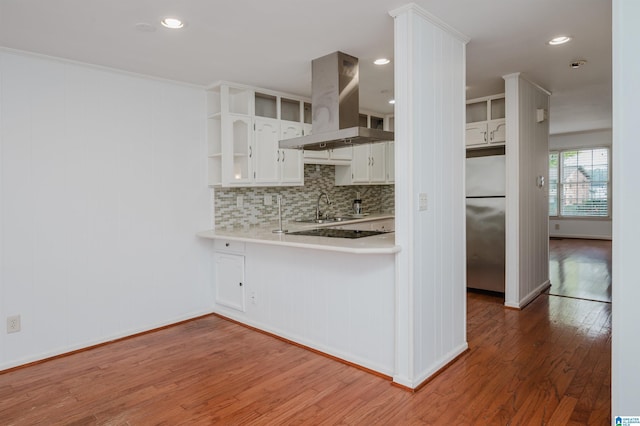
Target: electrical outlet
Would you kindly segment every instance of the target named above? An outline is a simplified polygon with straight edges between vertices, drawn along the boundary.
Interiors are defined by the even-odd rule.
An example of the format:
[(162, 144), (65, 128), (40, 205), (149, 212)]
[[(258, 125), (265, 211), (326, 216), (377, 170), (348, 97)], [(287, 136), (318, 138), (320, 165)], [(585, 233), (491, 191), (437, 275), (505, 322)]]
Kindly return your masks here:
[(560, 224), (558, 224), (556, 223), (554, 227), (556, 229), (554, 230), (559, 230), (560, 228)]
[(236, 200), (237, 204), (237, 208), (243, 208), (243, 197), (242, 195), (238, 195)]
[(21, 331), (21, 320), (20, 315), (13, 315), (15, 316), (11, 316), (7, 317), (7, 333), (13, 333)]
[(267, 206), (272, 205), (273, 203), (272, 196), (270, 195), (264, 195), (264, 205)]
[(250, 292), (250, 299), (252, 304), (256, 305), (257, 303), (257, 293), (255, 291), (251, 291), (253, 292)]

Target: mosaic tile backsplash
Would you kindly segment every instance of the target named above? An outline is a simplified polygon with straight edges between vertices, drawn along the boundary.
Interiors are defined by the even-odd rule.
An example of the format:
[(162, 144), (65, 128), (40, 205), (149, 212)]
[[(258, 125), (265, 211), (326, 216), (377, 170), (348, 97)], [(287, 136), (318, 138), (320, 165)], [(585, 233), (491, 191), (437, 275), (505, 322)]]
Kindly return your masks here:
[[(304, 164), (304, 187), (265, 187), (243, 188), (217, 188), (213, 191), (215, 215), (214, 219), (216, 228), (221, 229), (241, 227), (277, 222), (278, 214), (276, 195), (282, 196), (282, 217), (284, 222), (315, 217), (316, 207), (318, 196), (323, 192), (327, 193), (332, 203), (328, 208), (323, 197), (320, 205), (322, 212), (326, 211), (333, 216), (346, 215), (352, 213), (352, 203), (359, 191), (364, 213), (378, 213), (393, 214), (395, 206), (394, 193), (394, 185), (339, 186), (335, 186), (335, 166), (325, 165)], [(264, 195), (271, 195), (273, 205), (264, 205)], [(237, 207), (237, 198), (240, 194), (243, 198), (243, 208)]]

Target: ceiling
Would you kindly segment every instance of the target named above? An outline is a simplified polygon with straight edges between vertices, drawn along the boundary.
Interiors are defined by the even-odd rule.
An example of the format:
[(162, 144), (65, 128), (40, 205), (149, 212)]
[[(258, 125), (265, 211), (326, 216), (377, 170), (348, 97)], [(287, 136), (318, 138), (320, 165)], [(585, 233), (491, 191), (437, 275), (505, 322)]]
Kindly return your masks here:
[[(391, 114), (393, 107), (387, 103), (393, 96), (393, 65), (375, 66), (371, 62), (378, 57), (393, 57), (393, 20), (387, 12), (408, 3), (404, 0), (109, 0), (0, 0), (0, 46), (58, 57), (203, 86), (226, 80), (310, 97), (311, 85), (311, 60), (339, 49), (360, 59), (360, 101), (362, 109)], [(552, 92), (550, 118), (551, 134), (611, 127), (611, 0), (417, 0), (413, 1), (470, 38), (467, 48), (467, 99), (504, 92), (502, 75), (520, 71), (532, 81)], [(178, 16), (187, 23), (182, 30), (168, 30), (158, 23), (164, 16)], [(570, 35), (574, 40), (562, 46), (550, 46), (545, 43), (556, 35)], [(579, 69), (569, 68), (570, 61), (584, 59), (588, 62)]]

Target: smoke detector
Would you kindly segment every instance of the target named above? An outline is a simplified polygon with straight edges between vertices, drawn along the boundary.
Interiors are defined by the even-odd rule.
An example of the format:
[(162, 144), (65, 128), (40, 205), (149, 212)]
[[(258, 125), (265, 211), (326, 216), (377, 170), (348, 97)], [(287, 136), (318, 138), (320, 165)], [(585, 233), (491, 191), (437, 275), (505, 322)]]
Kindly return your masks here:
[(570, 67), (574, 69), (580, 68), (582, 66), (588, 61), (581, 59), (579, 60), (575, 60), (570, 62)]

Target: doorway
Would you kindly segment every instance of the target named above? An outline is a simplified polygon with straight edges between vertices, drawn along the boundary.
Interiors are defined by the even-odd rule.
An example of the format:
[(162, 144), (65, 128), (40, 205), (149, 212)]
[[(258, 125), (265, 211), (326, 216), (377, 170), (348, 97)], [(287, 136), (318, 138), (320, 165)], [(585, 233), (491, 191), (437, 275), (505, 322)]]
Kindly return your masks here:
[(611, 303), (611, 296), (612, 292), (611, 281), (612, 240), (599, 240), (564, 238), (550, 238), (549, 249), (549, 273), (551, 285), (547, 293), (551, 295), (567, 297)]

